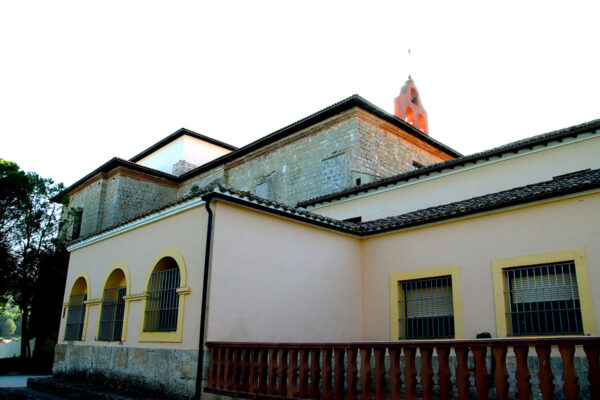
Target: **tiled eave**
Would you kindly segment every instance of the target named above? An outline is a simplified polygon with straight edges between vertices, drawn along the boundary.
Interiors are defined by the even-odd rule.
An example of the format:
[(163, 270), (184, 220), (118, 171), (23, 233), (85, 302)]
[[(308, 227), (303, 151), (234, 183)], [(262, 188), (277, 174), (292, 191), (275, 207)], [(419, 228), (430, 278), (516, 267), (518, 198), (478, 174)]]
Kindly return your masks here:
[(70, 243), (67, 250), (71, 251), (123, 233), (215, 200), (225, 201), (260, 211), (319, 227), (358, 237), (363, 237), (477, 215), (504, 209), (588, 192), (595, 193), (600, 189), (600, 169), (582, 171), (558, 177), (551, 180), (485, 195), (447, 204), (419, 210), (399, 215), (366, 222), (356, 223), (342, 221), (312, 213), (301, 209), (261, 198), (251, 193), (222, 186), (194, 193), (160, 208), (143, 213), (129, 220), (97, 233)]

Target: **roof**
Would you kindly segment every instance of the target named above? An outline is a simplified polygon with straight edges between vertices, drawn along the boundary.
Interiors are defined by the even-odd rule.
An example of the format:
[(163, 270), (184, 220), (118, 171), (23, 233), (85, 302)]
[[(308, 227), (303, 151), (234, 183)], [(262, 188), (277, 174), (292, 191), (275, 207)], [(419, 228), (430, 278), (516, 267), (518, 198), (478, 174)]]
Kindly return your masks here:
[(156, 143), (138, 154), (131, 158), (130, 161), (135, 162), (140, 160), (175, 140), (184, 135), (190, 136), (198, 139), (232, 151), (237, 150), (238, 148), (218, 140), (209, 137), (195, 132), (185, 128), (180, 128), (180, 129)]
[(587, 191), (600, 188), (600, 169), (580, 171), (555, 177), (551, 180), (528, 185), (447, 204), (423, 209), (395, 216), (369, 221), (354, 223), (323, 216), (278, 202), (261, 198), (251, 193), (219, 185), (201, 190), (162, 206), (139, 214), (130, 219), (69, 243), (69, 246), (113, 230), (192, 199), (200, 197), (207, 202), (216, 199), (220, 199), (313, 225), (361, 237), (393, 231), (476, 214)]
[(383, 187), (418, 178), (434, 173), (440, 172), (446, 169), (462, 166), (466, 164), (488, 159), (495, 156), (499, 156), (509, 153), (515, 153), (524, 149), (532, 149), (536, 146), (541, 145), (545, 145), (553, 141), (560, 141), (570, 137), (574, 137), (582, 133), (592, 133), (600, 128), (600, 119), (596, 119), (585, 123), (531, 137), (488, 150), (470, 155), (461, 157), (443, 162), (434, 164), (412, 171), (396, 175), (334, 193), (313, 198), (298, 203), (298, 207), (306, 207), (318, 204), (332, 201), (377, 189)]
[(118, 158), (112, 159), (61, 192), (66, 194), (100, 171), (105, 171), (107, 166), (117, 160), (121, 161), (119, 166), (134, 168), (136, 162), (179, 137), (185, 134), (217, 145), (233, 151), (193, 169), (177, 177), (163, 172), (144, 167), (146, 172), (153, 174), (160, 173), (162, 177), (166, 177), (174, 182), (179, 183), (226, 163), (241, 157), (247, 154), (325, 120), (340, 113), (355, 107), (359, 107), (388, 122), (402, 129), (417, 138), (453, 157), (460, 157), (460, 153), (428, 136), (413, 126), (367, 101), (367, 100), (356, 94), (306, 117), (238, 149), (230, 145), (186, 129), (182, 128), (133, 157), (129, 161)]
[(209, 162), (194, 169), (180, 176), (178, 180), (182, 181), (207, 171), (227, 162), (234, 160), (247, 154), (325, 120), (340, 113), (356, 107), (358, 107), (402, 129), (411, 135), (427, 143), (453, 157), (461, 157), (460, 153), (449, 147), (424, 134), (419, 130), (413, 126), (378, 107), (356, 94), (349, 97), (274, 132), (234, 151)]
[(116, 157), (114, 157), (73, 184), (66, 188), (50, 200), (56, 202), (60, 202), (63, 197), (77, 187), (84, 183), (95, 175), (101, 172), (106, 173), (118, 167), (122, 167), (142, 172), (154, 176), (171, 180), (175, 180), (176, 176), (154, 169), (141, 165), (131, 161)]

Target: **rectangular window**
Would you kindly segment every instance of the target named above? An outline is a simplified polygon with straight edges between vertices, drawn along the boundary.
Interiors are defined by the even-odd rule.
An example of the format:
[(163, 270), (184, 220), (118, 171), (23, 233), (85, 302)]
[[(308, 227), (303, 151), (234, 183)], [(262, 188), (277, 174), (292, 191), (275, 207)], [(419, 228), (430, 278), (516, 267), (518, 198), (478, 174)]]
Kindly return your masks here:
[(78, 239), (80, 236), (82, 222), (82, 218), (83, 210), (77, 210), (79, 211), (75, 211), (73, 218), (73, 222), (72, 239)]
[(452, 289), (452, 280), (451, 275), (431, 278), (399, 282), (399, 309), (400, 339), (418, 339), (451, 338), (455, 337), (453, 296)]
[(122, 333), (125, 302), (123, 298), (126, 293), (126, 286), (109, 288), (104, 290), (102, 302), (98, 339), (110, 341), (115, 340), (121, 340)]
[(574, 261), (566, 261), (553, 263), (513, 268), (503, 270), (505, 281), (505, 298), (508, 306), (507, 310), (508, 334), (516, 336), (531, 335), (584, 334), (581, 309), (575, 266)]
[(412, 167), (413, 171), (420, 169), (424, 167), (424, 165), (415, 161), (413, 161)]
[(144, 331), (177, 331), (177, 323), (179, 300), (179, 295), (177, 292), (180, 282), (180, 274), (178, 268), (153, 272), (151, 275), (148, 288), (148, 297), (146, 305)]
[(81, 340), (84, 326), (86, 307), (84, 303), (88, 296), (84, 294), (80, 294), (78, 295), (71, 295), (69, 300), (65, 333), (65, 340)]

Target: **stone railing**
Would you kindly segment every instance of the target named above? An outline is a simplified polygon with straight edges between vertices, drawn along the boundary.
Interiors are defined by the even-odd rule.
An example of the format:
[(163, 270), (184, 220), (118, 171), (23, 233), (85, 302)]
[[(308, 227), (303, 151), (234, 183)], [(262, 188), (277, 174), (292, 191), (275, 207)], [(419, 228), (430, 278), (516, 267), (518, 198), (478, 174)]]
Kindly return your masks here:
[[(565, 337), (561, 338), (452, 340), (387, 342), (316, 343), (263, 343), (207, 342), (210, 353), (209, 379), (204, 391), (225, 396), (259, 399), (280, 399), (297, 398), (320, 399), (429, 399), (472, 398), (483, 399), (534, 398), (551, 399), (564, 396), (568, 399), (587, 398), (600, 399), (600, 368), (599, 363), (600, 337)], [(585, 373), (576, 365), (584, 365)]]

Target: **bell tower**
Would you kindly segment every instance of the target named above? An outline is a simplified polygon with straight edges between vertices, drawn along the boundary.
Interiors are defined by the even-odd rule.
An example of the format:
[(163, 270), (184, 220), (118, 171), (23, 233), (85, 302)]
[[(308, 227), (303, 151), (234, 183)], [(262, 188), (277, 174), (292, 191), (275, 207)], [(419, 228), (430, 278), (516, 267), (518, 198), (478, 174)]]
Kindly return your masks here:
[(409, 75), (408, 79), (402, 87), (401, 90), (400, 95), (394, 99), (395, 116), (414, 126), (426, 135), (429, 135), (427, 113), (422, 104), (421, 99), (415, 84), (410, 75)]

